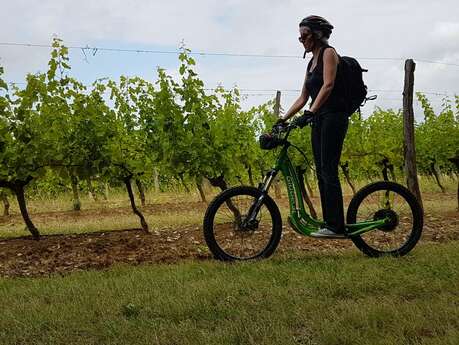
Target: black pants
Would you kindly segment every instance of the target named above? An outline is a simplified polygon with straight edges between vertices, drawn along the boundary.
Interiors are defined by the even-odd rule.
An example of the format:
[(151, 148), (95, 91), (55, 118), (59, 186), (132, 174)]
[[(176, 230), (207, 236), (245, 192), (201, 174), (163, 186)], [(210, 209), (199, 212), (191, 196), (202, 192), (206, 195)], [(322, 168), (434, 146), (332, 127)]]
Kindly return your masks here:
[(312, 129), (312, 147), (316, 167), (316, 171), (320, 193), (323, 216), (327, 226), (338, 233), (344, 232), (344, 215), (342, 191), (338, 175), (338, 169), (343, 143), (348, 127), (348, 118), (345, 114), (333, 112), (321, 112), (316, 117)]

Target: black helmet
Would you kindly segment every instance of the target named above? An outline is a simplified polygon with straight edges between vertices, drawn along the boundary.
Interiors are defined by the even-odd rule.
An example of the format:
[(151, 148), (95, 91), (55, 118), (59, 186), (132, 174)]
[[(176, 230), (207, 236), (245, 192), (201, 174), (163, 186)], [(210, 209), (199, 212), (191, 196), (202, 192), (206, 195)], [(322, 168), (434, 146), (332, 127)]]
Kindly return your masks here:
[(300, 27), (305, 26), (309, 27), (312, 31), (320, 31), (323, 33), (324, 37), (328, 39), (330, 36), (334, 27), (325, 19), (322, 17), (314, 15), (312, 15), (305, 18), (301, 21), (299, 25)]

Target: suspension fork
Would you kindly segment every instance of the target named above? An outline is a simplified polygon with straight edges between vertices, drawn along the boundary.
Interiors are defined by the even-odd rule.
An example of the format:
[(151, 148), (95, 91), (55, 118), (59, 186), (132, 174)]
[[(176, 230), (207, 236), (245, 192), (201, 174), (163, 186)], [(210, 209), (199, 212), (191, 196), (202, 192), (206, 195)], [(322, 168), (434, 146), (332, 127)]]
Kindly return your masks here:
[(261, 192), (261, 194), (255, 202), (251, 206), (248, 213), (246, 220), (246, 225), (253, 224), (256, 220), (256, 218), (265, 198), (272, 183), (278, 172), (278, 169), (271, 169), (266, 175), (262, 183), (260, 184), (259, 189)]

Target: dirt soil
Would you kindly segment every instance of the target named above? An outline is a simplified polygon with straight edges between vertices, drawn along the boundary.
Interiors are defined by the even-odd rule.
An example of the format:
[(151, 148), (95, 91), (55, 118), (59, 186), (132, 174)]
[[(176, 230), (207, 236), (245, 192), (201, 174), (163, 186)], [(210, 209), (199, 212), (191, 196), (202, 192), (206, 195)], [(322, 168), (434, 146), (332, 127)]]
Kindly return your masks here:
[[(212, 260), (211, 256), (204, 241), (201, 227), (195, 226), (184, 226), (174, 229), (168, 228), (146, 234), (139, 229), (70, 235), (56, 235), (44, 236), (38, 241), (27, 238), (0, 239), (0, 276), (6, 277), (31, 276), (46, 276), (52, 274), (66, 274), (74, 271), (92, 269), (104, 269), (116, 263), (125, 263), (135, 265), (145, 263), (174, 263), (185, 260)], [(286, 225), (284, 220), (283, 236), (276, 253), (294, 251), (323, 252), (334, 252), (353, 247), (352, 241), (346, 240), (319, 240), (298, 235)], [(425, 214), (423, 236), (420, 242), (445, 242), (453, 240), (459, 240), (459, 212), (455, 211), (443, 214)], [(56, 213), (46, 215), (41, 213), (41, 217), (56, 217)]]

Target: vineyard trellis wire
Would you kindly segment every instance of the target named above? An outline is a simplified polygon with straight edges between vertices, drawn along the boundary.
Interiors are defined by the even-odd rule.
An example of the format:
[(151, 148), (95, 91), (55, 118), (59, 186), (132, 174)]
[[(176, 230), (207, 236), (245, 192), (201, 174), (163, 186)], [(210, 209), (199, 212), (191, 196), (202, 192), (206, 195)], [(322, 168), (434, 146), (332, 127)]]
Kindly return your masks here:
[[(174, 181), (188, 189), (191, 184), (199, 188), (204, 178), (222, 190), (233, 184), (246, 183), (253, 184), (272, 164), (272, 154), (259, 151), (255, 134), (268, 130), (275, 121), (272, 101), (243, 111), (240, 104), (244, 89), (216, 87), (211, 94), (194, 70), (195, 61), (184, 48), (179, 55), (180, 64), (178, 81), (171, 77), (164, 69), (158, 68), (158, 80), (154, 83), (138, 77), (122, 77), (117, 81), (106, 79), (87, 86), (70, 76), (71, 68), (67, 49), (59, 39), (54, 39), (48, 71), (44, 73), (29, 74), (23, 88), (15, 84), (10, 91), (7, 84), (0, 78), (0, 187), (7, 187), (16, 194), (26, 226), (36, 238), (40, 235), (28, 214), (25, 195), (26, 186), (37, 186), (45, 180), (57, 180), (78, 189), (82, 181), (95, 181), (125, 185), (133, 211), (138, 215), (144, 229), (148, 232), (148, 225), (135, 202), (131, 186), (132, 180), (148, 186), (153, 178), (153, 171), (158, 171), (163, 180)], [(350, 183), (356, 179), (376, 178), (389, 168), (393, 180), (402, 174), (403, 154), (401, 134), (401, 112), (394, 110), (377, 109), (366, 120), (352, 116), (342, 159), (342, 167), (346, 166), (346, 180)], [(441, 187), (441, 174), (458, 174), (450, 160), (459, 146), (459, 98), (447, 99), (440, 113), (435, 115), (426, 96), (420, 92), (417, 97), (424, 110), (425, 121), (416, 126), (418, 163), (421, 173), (435, 177)], [(303, 130), (292, 134), (292, 140), (311, 157), (309, 131)], [(305, 178), (314, 178), (309, 167), (305, 167)], [(300, 157), (294, 157), (295, 164), (300, 164)]]

